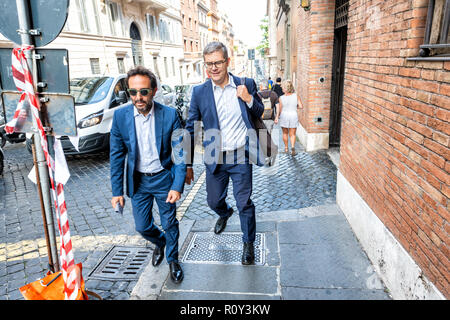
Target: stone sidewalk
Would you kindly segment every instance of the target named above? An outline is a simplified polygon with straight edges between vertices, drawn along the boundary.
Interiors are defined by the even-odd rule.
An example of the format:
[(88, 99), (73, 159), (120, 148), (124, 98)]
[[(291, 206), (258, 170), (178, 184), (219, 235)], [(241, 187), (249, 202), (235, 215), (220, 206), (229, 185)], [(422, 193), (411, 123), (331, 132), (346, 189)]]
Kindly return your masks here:
[[(174, 284), (168, 275), (168, 266), (164, 264), (156, 268), (148, 265), (132, 292), (131, 299), (142, 300), (259, 300), (383, 300), (390, 299), (386, 289), (359, 244), (341, 211), (336, 204), (293, 210), (288, 210), (260, 213), (257, 219), (257, 233), (264, 234), (265, 238), (264, 250), (265, 262), (261, 265), (243, 266), (239, 263), (213, 262), (206, 263), (198, 262), (182, 262), (185, 278), (181, 284)], [(180, 253), (184, 257), (194, 235), (212, 233), (216, 219), (208, 219), (194, 222), (187, 220), (181, 222), (182, 237), (179, 242), (185, 242)], [(234, 232), (241, 233), (238, 216), (232, 216), (225, 231), (220, 235), (213, 235), (218, 239)], [(222, 250), (223, 257), (227, 257), (227, 250)]]
[[(296, 296), (300, 299), (307, 299), (307, 290), (331, 290), (331, 298), (351, 297), (351, 292), (361, 292), (360, 298), (380, 298), (380, 286), (363, 286), (373, 275), (356, 244), (355, 240), (333, 243), (331, 236), (350, 238), (348, 227), (335, 204), (336, 184), (336, 167), (326, 152), (307, 153), (297, 144), (298, 155), (279, 154), (276, 169), (254, 167), (253, 200), (257, 209), (258, 232), (264, 233), (266, 241), (266, 265), (245, 267), (233, 264), (183, 263), (186, 276), (180, 287), (173, 287), (167, 282), (168, 268), (164, 261), (158, 269), (145, 264), (138, 277), (127, 279), (100, 279), (90, 276), (111, 249), (117, 246), (135, 246), (153, 250), (153, 246), (145, 241), (135, 230), (129, 200), (125, 207), (123, 216), (117, 215), (110, 206), (111, 191), (109, 179), (109, 160), (107, 154), (67, 156), (71, 177), (65, 187), (65, 194), (69, 216), (69, 222), (76, 262), (83, 263), (83, 274), (87, 288), (100, 294), (104, 299), (113, 300), (142, 299), (169, 299), (175, 295), (188, 296), (190, 290), (196, 293), (191, 298), (204, 296), (209, 291), (212, 297), (219, 297), (222, 292), (229, 297), (260, 296), (276, 299)], [(4, 149), (6, 158), (4, 175), (0, 177), (0, 300), (23, 300), (18, 288), (43, 276), (49, 267), (39, 202), (35, 186), (27, 177), (32, 167), (32, 157), (22, 144), (7, 144)], [(180, 257), (182, 257), (195, 233), (212, 231), (217, 216), (207, 207), (204, 174), (204, 164), (194, 165), (195, 179), (193, 185), (187, 185), (181, 199), (177, 204), (178, 217), (181, 221)], [(202, 283), (198, 271), (203, 271), (213, 276), (217, 268), (245, 274), (249, 272), (255, 276), (275, 275), (266, 287), (249, 289), (237, 286), (222, 291), (214, 281), (207, 282), (211, 290), (194, 286)], [(332, 254), (333, 250), (345, 251), (346, 247), (359, 253), (361, 259), (357, 268), (353, 270), (344, 257), (337, 261), (337, 272), (351, 271), (359, 276), (347, 276), (353, 281), (344, 284), (332, 270), (333, 277), (326, 281), (326, 270), (317, 267), (334, 260), (333, 256), (313, 256), (320, 252)], [(298, 273), (298, 281), (303, 281), (307, 270), (323, 270), (316, 275), (324, 278), (324, 283), (306, 284), (290, 280), (290, 275)], [(230, 219), (226, 232), (240, 232), (238, 214)], [(282, 229), (306, 230), (293, 239), (287, 238), (290, 234)], [(230, 204), (236, 209), (230, 182), (228, 198)], [(329, 212), (317, 213), (315, 208), (331, 208)], [(292, 256), (292, 262), (288, 263), (285, 254), (298, 253)], [(293, 265), (299, 266), (299, 271), (291, 271)], [(156, 204), (154, 216), (159, 223)], [(329, 241), (318, 243), (318, 239), (329, 239)], [(143, 287), (147, 288), (144, 293), (138, 291)], [(348, 230), (342, 234), (338, 233), (342, 229)], [(338, 225), (339, 230), (331, 230)]]

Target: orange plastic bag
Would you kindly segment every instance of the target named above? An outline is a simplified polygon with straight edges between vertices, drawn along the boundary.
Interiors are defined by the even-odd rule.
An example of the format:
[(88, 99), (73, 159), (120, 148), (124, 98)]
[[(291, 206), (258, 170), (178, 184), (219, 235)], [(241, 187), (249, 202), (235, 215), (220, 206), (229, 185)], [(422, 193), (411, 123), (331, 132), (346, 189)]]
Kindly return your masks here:
[[(65, 300), (64, 287), (64, 282), (61, 270), (59, 272), (47, 274), (44, 278), (25, 285), (19, 289), (22, 294), (26, 300)], [(76, 300), (88, 300), (88, 294), (86, 293), (84, 280), (81, 273), (82, 269), (81, 262), (75, 266), (78, 280), (79, 286), (78, 296), (77, 294)]]

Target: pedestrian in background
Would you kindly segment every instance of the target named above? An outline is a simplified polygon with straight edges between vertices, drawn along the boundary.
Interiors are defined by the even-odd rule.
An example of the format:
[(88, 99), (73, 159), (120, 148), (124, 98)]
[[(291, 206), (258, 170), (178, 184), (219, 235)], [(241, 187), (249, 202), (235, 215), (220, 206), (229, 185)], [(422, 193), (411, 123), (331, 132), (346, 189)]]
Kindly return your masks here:
[(281, 86), (282, 79), (279, 77), (277, 77), (276, 82), (272, 89), (278, 96), (279, 97), (280, 97), (284, 94), (282, 89)]
[(282, 85), (282, 89), (285, 95), (279, 97), (279, 102), (277, 110), (277, 114), (274, 122), (279, 124), (282, 129), (283, 135), (283, 141), (285, 145), (285, 153), (289, 153), (288, 142), (289, 137), (291, 144), (291, 154), (294, 155), (296, 154), (295, 147), (296, 135), (296, 131), (299, 123), (298, 120), (298, 114), (297, 109), (302, 109), (303, 106), (299, 97), (295, 94), (295, 90), (293, 85), (290, 80), (285, 80)]
[(268, 89), (271, 90), (273, 86), (273, 79), (272, 81), (270, 76), (268, 79)]
[[(176, 284), (183, 280), (183, 272), (178, 260), (179, 223), (176, 217), (176, 203), (180, 198), (183, 191), (186, 172), (186, 167), (184, 161), (173, 162), (171, 158), (172, 150), (176, 143), (172, 141), (172, 133), (181, 126), (176, 110), (153, 101), (157, 88), (157, 81), (155, 75), (149, 70), (140, 66), (129, 71), (127, 75), (127, 82), (133, 105), (115, 111), (110, 136), (110, 167), (112, 191), (112, 198), (111, 203), (114, 209), (119, 204), (123, 209), (124, 203), (123, 191), (125, 158), (128, 157), (126, 167), (127, 195), (131, 200), (136, 229), (145, 239), (155, 244), (152, 259), (153, 266), (158, 266), (164, 258), (164, 249), (166, 246), (166, 260), (170, 267), (170, 277)], [(154, 198), (158, 206), (163, 233), (154, 223), (152, 212)]]
[[(251, 199), (252, 189), (252, 165), (249, 160), (255, 151), (249, 144), (246, 132), (254, 127), (250, 116), (261, 117), (264, 108), (260, 98), (257, 93), (257, 88), (254, 80), (237, 77), (228, 72), (230, 60), (226, 46), (220, 42), (210, 42), (204, 49), (203, 53), (204, 63), (210, 77), (206, 82), (194, 88), (186, 128), (190, 134), (191, 150), (194, 150), (194, 122), (202, 120), (205, 132), (218, 132), (218, 136), (213, 137), (203, 143), (206, 150), (213, 150), (213, 159), (207, 161), (205, 157), (207, 202), (209, 207), (219, 216), (214, 229), (215, 234), (219, 234), (225, 229), (227, 221), (233, 213), (233, 209), (226, 201), (226, 199), (230, 177), (233, 183), (233, 191), (239, 213), (243, 241), (242, 264), (247, 265), (254, 263), (254, 243), (256, 236), (256, 227), (255, 206)], [(190, 184), (194, 178), (192, 164), (194, 152), (191, 152), (191, 158), (187, 166), (186, 183)], [(262, 167), (264, 159), (260, 159), (256, 164)]]
[(263, 103), (266, 109), (266, 103), (270, 103), (272, 110), (272, 117), (269, 119), (263, 119), (263, 120), (270, 134), (271, 133), (273, 128), (275, 116), (276, 116), (276, 106), (278, 103), (278, 97), (276, 93), (268, 88), (268, 82), (264, 80), (262, 80), (259, 84), (259, 89), (258, 93), (261, 98)]

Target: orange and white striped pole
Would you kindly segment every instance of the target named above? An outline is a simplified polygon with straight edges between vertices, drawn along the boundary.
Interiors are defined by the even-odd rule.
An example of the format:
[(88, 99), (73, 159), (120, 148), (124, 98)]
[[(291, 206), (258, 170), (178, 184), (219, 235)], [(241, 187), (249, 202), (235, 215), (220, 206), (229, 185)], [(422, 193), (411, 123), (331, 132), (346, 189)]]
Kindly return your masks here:
[(65, 299), (72, 300), (76, 298), (79, 290), (79, 283), (77, 280), (77, 274), (75, 266), (66, 205), (64, 195), (64, 189), (63, 184), (67, 181), (69, 174), (62, 149), (61, 143), (55, 143), (54, 147), (56, 162), (49, 152), (47, 137), (43, 126), (39, 116), (40, 105), (38, 100), (34, 91), (33, 78), (30, 72), (24, 52), (33, 49), (32, 45), (26, 47), (13, 49), (12, 56), (12, 72), (14, 81), (17, 88), (22, 93), (13, 119), (5, 125), (6, 132), (11, 133), (15, 131), (20, 131), (21, 117), (26, 116), (25, 105), (27, 101), (29, 103), (32, 116), (36, 125), (47, 164), (54, 200), (55, 209), (57, 218), (61, 241), (60, 256), (60, 262), (65, 286), (64, 290), (65, 294)]

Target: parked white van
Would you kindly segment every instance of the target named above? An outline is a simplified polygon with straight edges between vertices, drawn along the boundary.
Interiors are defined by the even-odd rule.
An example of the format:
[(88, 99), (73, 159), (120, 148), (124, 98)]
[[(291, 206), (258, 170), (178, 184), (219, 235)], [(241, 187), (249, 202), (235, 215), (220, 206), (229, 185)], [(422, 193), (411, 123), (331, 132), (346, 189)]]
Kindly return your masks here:
[[(119, 75), (95, 76), (72, 78), (70, 81), (70, 94), (74, 97), (75, 107), (75, 113), (78, 141), (78, 151), (67, 135), (60, 138), (63, 148), (65, 154), (77, 154), (92, 153), (109, 149), (109, 140), (110, 130), (112, 126), (113, 115), (116, 110), (132, 104), (128, 91), (128, 87), (126, 81), (126, 74)], [(154, 100), (163, 104), (163, 93), (159, 79), (158, 81), (158, 89), (156, 94)], [(27, 139), (27, 148), (31, 152), (31, 139)]]

